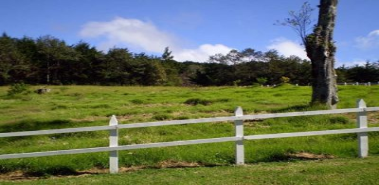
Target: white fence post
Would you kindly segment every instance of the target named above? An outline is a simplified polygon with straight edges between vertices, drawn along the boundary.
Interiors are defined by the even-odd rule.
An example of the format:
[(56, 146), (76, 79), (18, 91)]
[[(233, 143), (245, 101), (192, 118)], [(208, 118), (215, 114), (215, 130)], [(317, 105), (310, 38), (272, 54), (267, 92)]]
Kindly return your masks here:
[[(357, 133), (358, 137), (358, 156), (361, 158), (367, 157), (368, 155), (369, 146), (368, 145), (368, 134), (367, 132)], [(363, 110), (363, 112), (358, 112), (357, 115), (357, 127), (360, 128), (367, 128), (367, 114), (366, 110)], [(367, 108), (366, 104), (363, 99), (359, 99), (357, 103), (357, 107), (359, 108), (363, 108), (363, 109)]]
[[(244, 163), (244, 146), (243, 141), (244, 137), (243, 120), (236, 120), (235, 122), (234, 120), (235, 126), (235, 136), (239, 138), (238, 139), (235, 144), (236, 148), (235, 152), (236, 160), (235, 158), (236, 165), (243, 165)], [(235, 115), (236, 117), (241, 116), (243, 116), (243, 111), (241, 107), (237, 107), (237, 108), (235, 111)]]
[[(109, 154), (109, 168), (110, 173), (115, 174), (113, 173), (118, 173), (119, 168), (118, 161), (118, 152), (117, 150), (115, 151), (110, 151)], [(109, 147), (114, 147), (118, 146), (118, 129), (117, 127), (114, 129), (110, 130), (109, 145)], [(110, 118), (109, 126), (116, 126), (118, 125), (118, 121), (115, 115), (112, 115), (111, 120)]]

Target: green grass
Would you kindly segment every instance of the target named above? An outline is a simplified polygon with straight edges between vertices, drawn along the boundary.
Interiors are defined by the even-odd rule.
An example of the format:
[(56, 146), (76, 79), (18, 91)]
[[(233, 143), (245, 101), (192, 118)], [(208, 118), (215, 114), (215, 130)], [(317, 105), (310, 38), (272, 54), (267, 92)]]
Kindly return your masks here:
[[(242, 106), (245, 114), (255, 114), (271, 112), (287, 112), (320, 109), (307, 106), (312, 92), (309, 87), (284, 86), (275, 88), (247, 87), (211, 87), (195, 88), (173, 87), (128, 87), (96, 86), (51, 86), (52, 92), (41, 95), (31, 93), (8, 97), (7, 93), (8, 87), (0, 87), (0, 132), (8, 132), (47, 129), (107, 125), (111, 115), (115, 114), (122, 124), (152, 121), (198, 118), (233, 115), (234, 109), (238, 106)], [(293, 161), (288, 157), (289, 153), (305, 152), (317, 154), (326, 154), (341, 158), (354, 159), (357, 155), (357, 143), (355, 134), (337, 135), (246, 141), (246, 163)], [(153, 167), (163, 161), (180, 161), (200, 164), (204, 166), (225, 165), (230, 165), (234, 163), (234, 144), (230, 142), (223, 143), (124, 151), (120, 151), (120, 166), (124, 167), (139, 166), (148, 166)], [(108, 168), (108, 153), (92, 153), (86, 154), (20, 159), (0, 160), (0, 172), (4, 173), (19, 170), (35, 175), (55, 175), (71, 173), (81, 170), (96, 168)], [(227, 122), (211, 123), (120, 130), (120, 145), (183, 140), (222, 137), (235, 135), (233, 123)], [(0, 138), (0, 154), (45, 151), (108, 146), (108, 132), (104, 131), (90, 132), (25, 137)], [(320, 130), (348, 128), (356, 127), (355, 114), (333, 115), (281, 118), (245, 122), (245, 135)], [(379, 92), (379, 86), (342, 86), (339, 90), (340, 101), (339, 108), (354, 108), (358, 98), (363, 98), (369, 106), (379, 106), (379, 100), (376, 96)], [(375, 156), (379, 154), (379, 133), (370, 133), (370, 155)], [(379, 117), (377, 113), (370, 113), (369, 118), (370, 126), (377, 126)]]
[(184, 168), (147, 169), (121, 173), (119, 174), (97, 174), (86, 176), (69, 177), (63, 178), (45, 179), (26, 181), (3, 181), (2, 184), (31, 184), (35, 185), (64, 184), (76, 184), (80, 185), (95, 184), (172, 184), (210, 184), (214, 185), (241, 184), (316, 184), (324, 185), (329, 184), (343, 185), (352, 184), (378, 184), (379, 180), (377, 173), (379, 170), (379, 159), (377, 156), (364, 159), (341, 159), (309, 161), (283, 162), (261, 163), (243, 166), (226, 166), (206, 167)]

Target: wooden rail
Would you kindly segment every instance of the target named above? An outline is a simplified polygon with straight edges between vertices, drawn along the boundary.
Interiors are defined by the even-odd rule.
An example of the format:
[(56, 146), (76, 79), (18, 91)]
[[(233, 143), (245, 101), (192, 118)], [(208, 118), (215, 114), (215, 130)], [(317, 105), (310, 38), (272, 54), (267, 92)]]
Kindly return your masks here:
[[(84, 148), (80, 149), (63, 150), (40, 152), (9, 154), (0, 155), (0, 159), (24, 158), (73, 154), (101, 152), (109, 152), (110, 173), (118, 173), (118, 151), (123, 150), (175, 146), (225, 142), (235, 142), (236, 165), (240, 165), (244, 164), (244, 147), (243, 140), (250, 140), (280, 138), (337, 134), (357, 133), (358, 137), (358, 145), (359, 149), (358, 154), (361, 158), (367, 157), (368, 153), (368, 132), (372, 132), (379, 131), (379, 127), (367, 128), (367, 112), (374, 111), (379, 111), (379, 107), (366, 107), (365, 103), (362, 99), (357, 102), (357, 108), (330, 110), (324, 110), (300, 112), (280, 113), (252, 115), (244, 115), (241, 107), (237, 108), (234, 116), (226, 117), (204, 118), (198, 119), (178, 120), (129, 124), (119, 124), (115, 116), (112, 116), (108, 126), (100, 126), (76, 128), (58, 129), (34, 131), (15, 132), (7, 133), (0, 133), (0, 137), (11, 137), (28, 136), (52, 134), (69, 133), (80, 132), (99, 131), (110, 130), (109, 147)], [(220, 122), (222, 121), (234, 121), (236, 133), (234, 137), (228, 137), (204, 139), (179, 141), (128, 145), (118, 146), (118, 129), (135, 128), (174, 125), (190, 124), (212, 122)], [(244, 136), (243, 125), (243, 120), (251, 120), (275, 118), (286, 117), (319, 115), (332, 114), (340, 114), (343, 113), (357, 113), (357, 128), (319, 131), (300, 132), (254, 135)]]

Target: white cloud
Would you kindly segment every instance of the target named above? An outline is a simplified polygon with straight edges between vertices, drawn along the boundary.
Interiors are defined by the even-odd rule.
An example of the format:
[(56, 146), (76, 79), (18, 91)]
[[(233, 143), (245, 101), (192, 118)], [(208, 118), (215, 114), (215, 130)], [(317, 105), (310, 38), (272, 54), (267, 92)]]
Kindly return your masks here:
[(104, 48), (101, 49), (109, 49), (109, 47), (120, 44), (127, 44), (149, 52), (162, 52), (164, 48), (168, 46), (172, 48), (176, 48), (176, 39), (171, 35), (162, 31), (157, 29), (153, 24), (149, 22), (145, 22), (135, 19), (128, 19), (117, 17), (115, 19), (109, 22), (90, 22), (84, 25), (82, 30), (80, 32), (81, 37), (97, 38), (103, 36), (107, 39), (101, 44)]
[(358, 48), (363, 49), (369, 49), (379, 47), (379, 30), (375, 30), (371, 32), (365, 37), (359, 37), (355, 39), (356, 45)]
[(179, 44), (179, 40), (172, 35), (157, 28), (156, 26), (149, 22), (145, 22), (137, 19), (128, 19), (120, 17), (118, 17), (108, 22), (90, 22), (84, 25), (79, 34), (83, 37), (88, 38), (100, 38), (105, 37), (103, 41), (98, 46), (99, 49), (104, 50), (108, 50), (108, 49), (118, 45), (125, 45), (129, 47), (140, 49), (149, 52), (162, 53), (165, 47), (169, 47), (175, 59), (179, 61), (183, 61), (188, 60), (202, 62), (207, 61), (210, 55), (213, 55), (219, 53), (226, 54), (232, 49), (222, 44), (203, 44), (196, 48), (192, 49), (183, 47)]
[(370, 31), (369, 36), (379, 36), (379, 30), (375, 30), (371, 32)]
[(304, 47), (303, 47), (299, 44), (293, 41), (284, 38), (281, 38), (273, 40), (271, 45), (267, 46), (267, 49), (274, 49), (278, 51), (281, 54), (287, 57), (294, 55), (299, 57), (302, 59), (309, 59), (306, 54)]
[(230, 48), (224, 45), (220, 44), (213, 45), (209, 44), (204, 44), (195, 49), (182, 49), (177, 51), (173, 51), (174, 59), (179, 61), (183, 61), (187, 60), (191, 61), (204, 62), (208, 60), (209, 56), (214, 55), (219, 53), (223, 54), (227, 54), (233, 48)]

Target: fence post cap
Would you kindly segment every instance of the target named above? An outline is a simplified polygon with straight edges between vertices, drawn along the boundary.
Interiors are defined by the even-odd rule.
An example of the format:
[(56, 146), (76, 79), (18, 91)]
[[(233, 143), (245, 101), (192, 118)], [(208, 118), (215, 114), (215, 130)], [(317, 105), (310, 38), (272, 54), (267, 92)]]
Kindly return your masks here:
[(362, 99), (358, 99), (357, 102), (357, 107), (360, 108), (366, 108), (367, 107), (365, 101)]
[(238, 106), (235, 110), (234, 114), (235, 112), (235, 116), (243, 116), (243, 108), (242, 110), (241, 106)]
[(118, 125), (118, 121), (115, 115), (112, 115), (110, 120), (109, 125)]

